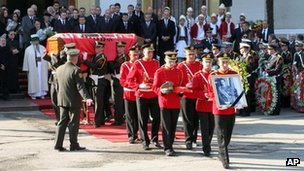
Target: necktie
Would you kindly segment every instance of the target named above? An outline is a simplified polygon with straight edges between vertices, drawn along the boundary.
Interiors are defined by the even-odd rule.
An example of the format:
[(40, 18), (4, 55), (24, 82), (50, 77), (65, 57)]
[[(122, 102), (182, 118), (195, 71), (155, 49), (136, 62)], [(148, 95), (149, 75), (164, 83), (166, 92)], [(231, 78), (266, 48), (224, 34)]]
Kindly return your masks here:
[(33, 17), (30, 17), (30, 19), (33, 25), (34, 25), (34, 22)]
[(124, 22), (125, 30), (127, 30), (127, 22)]
[(92, 16), (95, 24), (96, 24), (96, 16)]
[(82, 23), (81, 27), (81, 31), (84, 32), (84, 25)]
[(166, 18), (165, 22), (165, 26), (166, 28), (168, 24), (168, 20)]
[(146, 22), (147, 26), (148, 28), (150, 24), (149, 22)]
[(62, 24), (65, 25), (65, 20), (62, 20)]
[(106, 23), (109, 23), (109, 19), (106, 19)]
[(264, 40), (267, 40), (267, 36), (266, 29), (264, 29)]

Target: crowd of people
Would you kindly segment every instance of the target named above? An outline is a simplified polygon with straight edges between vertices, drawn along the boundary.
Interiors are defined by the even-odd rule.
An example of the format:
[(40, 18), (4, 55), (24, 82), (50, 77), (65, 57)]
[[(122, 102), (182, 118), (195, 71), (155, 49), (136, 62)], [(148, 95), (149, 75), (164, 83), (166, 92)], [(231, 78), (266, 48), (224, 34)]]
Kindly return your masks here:
[[(231, 13), (221, 3), (217, 12), (209, 16), (208, 7), (202, 6), (199, 16), (193, 16), (193, 8), (187, 8), (186, 15), (180, 15), (177, 21), (171, 14), (171, 10), (168, 6), (155, 15), (153, 8), (149, 7), (143, 14), (140, 4), (128, 5), (126, 14), (121, 12), (121, 7), (119, 3), (110, 5), (103, 13), (99, 6), (92, 6), (86, 17), (86, 9), (82, 7), (78, 9), (71, 5), (67, 7), (60, 6), (59, 2), (55, 1), (53, 5), (48, 7), (42, 17), (37, 14), (37, 6), (33, 4), (27, 11), (27, 15), (22, 17), (18, 8), (11, 14), (6, 6), (2, 6), (0, 13), (0, 40), (0, 79), (3, 96), (6, 100), (9, 92), (18, 91), (17, 70), (21, 63), (28, 76), (28, 93), (31, 98), (44, 98), (48, 91), (48, 70), (47, 61), (51, 64), (49, 77), (50, 89), (50, 94), (55, 111), (57, 120), (56, 144), (55, 149), (61, 151), (66, 150), (62, 145), (65, 129), (69, 124), (70, 132), (71, 150), (82, 150), (77, 141), (79, 122), (80, 97), (89, 105), (94, 104), (95, 120), (94, 124), (95, 128), (101, 127), (112, 115), (110, 104), (114, 104), (114, 125), (122, 125), (126, 120), (129, 142), (133, 144), (140, 140), (144, 150), (149, 150), (150, 143), (159, 148), (163, 148), (167, 157), (175, 154), (173, 147), (178, 116), (182, 115), (184, 127), (186, 148), (191, 150), (197, 142), (197, 131), (201, 127), (203, 151), (206, 156), (210, 156), (213, 131), (216, 131), (219, 148), (219, 157), (225, 168), (229, 167), (228, 147), (235, 121), (235, 115), (248, 116), (256, 110), (256, 82), (261, 77), (272, 78), (276, 82), (275, 87), (278, 91), (277, 100), (269, 115), (279, 115), (281, 106), (289, 107), (293, 97), (291, 91), (284, 89), (285, 81), (284, 74), (290, 77), (298, 78), (304, 67), (302, 54), (303, 44), (303, 35), (297, 35), (291, 34), (286, 37), (276, 37), (273, 30), (268, 27), (268, 21), (264, 20), (260, 29), (251, 29), (244, 13), (240, 14), (237, 23), (233, 22)], [(84, 64), (89, 68), (86, 72), (90, 76), (85, 76), (76, 66), (79, 62), (79, 51), (74, 43), (65, 44), (64, 48), (57, 56), (53, 54), (47, 55), (45, 51), (46, 40), (53, 31), (57, 33), (133, 33), (143, 38), (143, 46), (135, 45), (130, 49), (126, 51), (126, 43), (122, 41), (116, 41), (116, 47), (117, 57), (111, 62), (104, 53), (105, 42), (95, 41), (95, 54), (92, 60), (88, 60), (86, 55), (81, 56)], [(223, 108), (216, 104), (216, 95), (211, 79), (213, 75), (222, 75), (239, 74), (229, 68), (229, 60), (237, 60), (245, 65), (246, 76), (249, 86), (245, 94), (248, 104), (244, 109), (233, 105)], [(163, 146), (159, 143), (158, 134), (160, 125), (162, 126)], [(148, 123), (151, 119), (152, 124), (151, 137), (148, 136)], [(237, 98), (231, 104), (237, 103)]]

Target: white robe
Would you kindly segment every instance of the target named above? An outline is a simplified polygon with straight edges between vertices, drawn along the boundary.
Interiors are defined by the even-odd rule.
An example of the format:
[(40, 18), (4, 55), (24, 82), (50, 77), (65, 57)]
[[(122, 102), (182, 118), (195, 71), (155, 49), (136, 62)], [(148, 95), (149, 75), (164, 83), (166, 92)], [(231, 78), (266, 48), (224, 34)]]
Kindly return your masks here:
[[(35, 53), (36, 47), (35, 49), (33, 45), (30, 45), (30, 46), (26, 48), (24, 56), (23, 69), (21, 70), (26, 71), (27, 71), (28, 83), (28, 94), (32, 97), (38, 97), (45, 96), (48, 90), (48, 62), (41, 58), (41, 62), (37, 62), (38, 66), (36, 66), (36, 60)], [(36, 53), (37, 57), (41, 57), (41, 56), (45, 50), (45, 48), (41, 45), (39, 45), (39, 53), (37, 50)]]

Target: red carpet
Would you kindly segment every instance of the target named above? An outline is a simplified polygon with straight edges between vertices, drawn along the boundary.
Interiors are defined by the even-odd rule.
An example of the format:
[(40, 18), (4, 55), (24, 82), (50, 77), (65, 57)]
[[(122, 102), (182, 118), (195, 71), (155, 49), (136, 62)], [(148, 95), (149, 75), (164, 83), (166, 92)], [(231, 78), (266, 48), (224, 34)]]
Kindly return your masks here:
[[(80, 125), (80, 128), (83, 129), (92, 135), (98, 138), (105, 139), (109, 141), (114, 143), (117, 142), (128, 142), (127, 132), (126, 129), (126, 125), (124, 124), (121, 126), (111, 126), (111, 123), (115, 121), (113, 120), (109, 121), (111, 122), (106, 122), (106, 124), (105, 125), (100, 127), (101, 128), (94, 128), (93, 125)], [(35, 103), (40, 106), (40, 109), (42, 113), (49, 116), (54, 119), (55, 119), (55, 115), (53, 109), (47, 108), (45, 107), (47, 106), (51, 106), (51, 104), (50, 99), (46, 99), (42, 100), (38, 99), (36, 100), (31, 100)], [(177, 131), (176, 132), (176, 138), (179, 139), (184, 139), (184, 135), (183, 131), (179, 130)], [(92, 110), (90, 113), (90, 119), (94, 121), (94, 113)], [(150, 135), (151, 125), (149, 124), (148, 128), (149, 132), (149, 137)], [(161, 131), (160, 129), (159, 135), (159, 139), (162, 140)]]

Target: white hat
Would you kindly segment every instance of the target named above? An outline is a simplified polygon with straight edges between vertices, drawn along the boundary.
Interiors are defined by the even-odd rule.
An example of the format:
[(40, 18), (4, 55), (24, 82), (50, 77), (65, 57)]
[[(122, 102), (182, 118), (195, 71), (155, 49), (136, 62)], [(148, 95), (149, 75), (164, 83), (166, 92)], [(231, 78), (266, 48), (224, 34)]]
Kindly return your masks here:
[(203, 8), (207, 9), (207, 6), (203, 5), (201, 7), (202, 10)]
[(226, 12), (226, 15), (230, 15), (231, 17), (231, 12)]
[(186, 22), (186, 17), (184, 15), (180, 15), (179, 20), (184, 19)]
[(244, 13), (243, 12), (242, 14), (241, 12), (240, 17), (243, 16), (245, 19), (246, 17)]
[(204, 16), (205, 15), (201, 14), (197, 17), (199, 18), (202, 17), (200, 18), (204, 18)]
[(192, 11), (193, 13), (193, 8), (192, 7), (188, 7), (187, 10), (188, 11)]
[(225, 5), (222, 3), (221, 3), (219, 7), (219, 9), (226, 9)]
[(252, 41), (251, 40), (246, 38), (242, 38), (241, 41), (243, 43), (251, 43)]
[(212, 13), (211, 17), (216, 17), (218, 16), (214, 13)]

